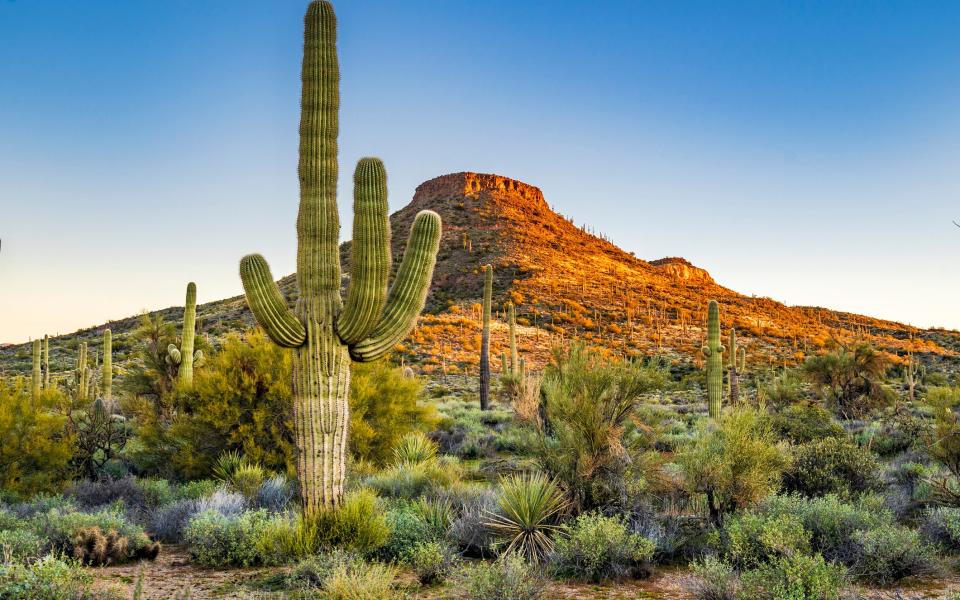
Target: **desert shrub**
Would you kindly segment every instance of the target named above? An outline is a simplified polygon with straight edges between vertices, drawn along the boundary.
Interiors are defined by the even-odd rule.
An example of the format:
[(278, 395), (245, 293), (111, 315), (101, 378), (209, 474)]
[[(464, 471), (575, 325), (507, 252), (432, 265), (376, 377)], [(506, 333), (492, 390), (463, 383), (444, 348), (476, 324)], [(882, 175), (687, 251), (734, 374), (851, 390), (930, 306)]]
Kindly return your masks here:
[(487, 525), (501, 541), (507, 554), (517, 552), (536, 564), (554, 549), (553, 539), (560, 529), (559, 520), (568, 503), (555, 481), (540, 473), (528, 474), (517, 474), (505, 477), (500, 482), (496, 511), (490, 515)]
[(452, 547), (448, 543), (437, 541), (421, 542), (412, 548), (407, 555), (407, 561), (422, 584), (431, 584), (444, 581), (449, 575), (456, 563), (458, 556)]
[(748, 598), (752, 600), (835, 600), (839, 598), (845, 579), (845, 570), (842, 566), (826, 562), (821, 555), (813, 555), (797, 554), (778, 558), (772, 562), (743, 573), (741, 577), (741, 588), (738, 598)]
[(176, 499), (176, 489), (172, 486), (168, 480), (155, 478), (141, 478), (136, 481), (137, 485), (143, 493), (145, 501), (145, 506), (147, 510), (153, 510), (169, 503)]
[(406, 435), (399, 439), (392, 449), (394, 465), (415, 465), (430, 462), (436, 460), (438, 451), (437, 444), (421, 432), (414, 432)]
[(568, 350), (556, 349), (540, 383), (543, 406), (542, 440), (537, 453), (543, 471), (561, 483), (576, 509), (586, 510), (603, 505), (621, 496), (624, 485), (624, 471), (630, 461), (624, 458), (642, 449), (643, 438), (635, 434), (636, 425), (631, 417), (642, 395), (651, 390), (664, 388), (670, 380), (669, 373), (657, 364), (646, 365), (633, 362), (612, 362), (583, 345), (575, 344)]
[(212, 511), (228, 517), (239, 515), (247, 508), (247, 502), (244, 496), (236, 492), (232, 492), (219, 487), (214, 493), (208, 496), (201, 498), (197, 501), (197, 512), (203, 512)]
[(694, 600), (736, 600), (738, 587), (738, 579), (732, 566), (720, 560), (714, 556), (707, 556), (702, 559), (692, 562), (690, 566), (691, 572), (684, 582), (684, 587)]
[(686, 564), (699, 557), (703, 556), (709, 545), (709, 535), (714, 530), (709, 520), (699, 515), (668, 513), (662, 513), (650, 518), (644, 519), (636, 523), (632, 529), (642, 532), (644, 536), (653, 541), (655, 545), (654, 561), (658, 564)]
[(111, 557), (113, 562), (120, 562), (127, 559), (155, 557), (158, 550), (140, 526), (128, 521), (118, 512), (105, 510), (95, 513), (88, 513), (51, 509), (44, 513), (38, 513), (31, 518), (28, 526), (31, 531), (45, 541), (45, 550), (64, 553), (84, 560), (88, 558), (81, 548), (92, 536), (97, 543), (97, 531), (101, 535), (112, 534), (119, 546)]
[(759, 386), (758, 394), (761, 399), (777, 408), (789, 407), (802, 401), (805, 395), (802, 377), (793, 370), (788, 370)]
[(846, 419), (862, 417), (874, 409), (890, 405), (895, 398), (895, 394), (881, 382), (891, 365), (889, 357), (885, 354), (864, 343), (860, 343), (852, 348), (841, 346), (826, 354), (808, 358), (803, 366), (803, 372), (812, 385), (835, 412)]
[(743, 408), (725, 413), (720, 419), (715, 429), (703, 429), (699, 437), (676, 457), (684, 479), (684, 484), (690, 493), (705, 495), (711, 519), (719, 525), (725, 515), (738, 509), (751, 506), (777, 490), (787, 460), (784, 450), (778, 445), (768, 420), (753, 409)]
[(150, 518), (149, 527), (152, 534), (159, 540), (163, 542), (176, 544), (181, 542), (184, 530), (192, 517), (198, 513), (198, 501), (190, 499), (182, 499), (160, 508), (155, 511)]
[(830, 437), (843, 437), (845, 433), (842, 427), (833, 417), (831, 413), (818, 404), (803, 402), (805, 403), (787, 405), (772, 416), (772, 426), (778, 437), (796, 444), (802, 444), (819, 440)]
[(265, 510), (246, 511), (229, 517), (213, 510), (206, 510), (193, 517), (189, 522), (183, 534), (184, 541), (188, 545), (191, 559), (198, 564), (213, 567), (236, 566), (251, 566), (264, 563), (263, 556), (259, 542), (270, 518)]
[(397, 442), (409, 433), (431, 430), (439, 418), (433, 406), (417, 402), (422, 390), (422, 383), (417, 378), (405, 378), (401, 369), (392, 366), (384, 360), (371, 363), (353, 364), (351, 375), (350, 406), (351, 410), (350, 429), (350, 451), (356, 458), (382, 464), (388, 461)]
[(28, 519), (39, 514), (55, 511), (62, 513), (73, 512), (77, 511), (77, 506), (71, 498), (59, 495), (50, 495), (41, 493), (33, 497), (29, 500), (9, 505), (8, 510), (18, 519)]
[(960, 551), (960, 508), (952, 507), (929, 507), (924, 514), (920, 530), (927, 539), (943, 548), (953, 552)]
[(345, 566), (349, 568), (362, 559), (352, 554), (336, 550), (329, 552), (310, 556), (300, 561), (286, 574), (281, 576), (283, 587), (304, 590), (321, 588), (329, 576), (334, 572)]
[(742, 512), (734, 515), (727, 519), (722, 530), (714, 534), (714, 542), (727, 564), (741, 571), (752, 569), (783, 556), (808, 553), (810, 548), (810, 533), (804, 529), (803, 523), (797, 516), (786, 514), (771, 515), (755, 512)]
[(280, 512), (286, 509), (293, 498), (295, 493), (290, 481), (284, 475), (275, 475), (264, 480), (257, 491), (253, 499), (253, 504), (259, 508), (263, 508), (271, 512)]
[(382, 550), (384, 557), (388, 559), (403, 559), (417, 546), (424, 543), (439, 540), (440, 536), (424, 521), (414, 507), (409, 502), (403, 502), (389, 509), (385, 515), (386, 523), (390, 530), (390, 534)]
[(378, 505), (376, 495), (369, 489), (362, 488), (348, 492), (337, 509), (320, 513), (314, 517), (317, 534), (317, 543), (320, 548), (332, 548), (336, 547), (361, 554), (369, 554), (383, 547), (388, 541), (390, 534), (390, 527), (383, 512)]
[(856, 578), (862, 581), (882, 585), (893, 583), (907, 576), (928, 574), (936, 571), (936, 558), (932, 547), (924, 542), (917, 531), (893, 524), (885, 524), (878, 527), (854, 532), (852, 538), (856, 545), (856, 554), (850, 570)]
[(872, 454), (846, 439), (835, 437), (827, 437), (816, 441), (805, 443), (794, 449), (792, 462), (784, 477), (785, 489), (789, 491), (796, 491), (808, 496), (821, 496), (831, 493), (846, 497), (872, 489), (879, 483), (879, 464)]
[(485, 489), (470, 498), (461, 498), (458, 509), (458, 515), (453, 521), (447, 533), (449, 539), (455, 543), (465, 555), (476, 557), (486, 556), (492, 552), (491, 547), (496, 540), (486, 524), (489, 519), (488, 515), (497, 509), (497, 494), (492, 490)]
[(212, 495), (218, 488), (220, 484), (216, 480), (210, 479), (201, 479), (192, 481), (178, 485), (174, 490), (174, 500), (188, 499), (197, 500)]
[(349, 565), (343, 565), (334, 570), (323, 582), (324, 598), (328, 600), (394, 600), (398, 595), (395, 585), (397, 573), (396, 568), (391, 565), (359, 561)]
[(76, 562), (48, 555), (35, 562), (21, 563), (22, 562), (0, 563), (0, 598), (12, 600), (95, 600), (100, 596), (89, 589), (93, 577)]
[(141, 538), (140, 544), (121, 534), (116, 529), (102, 530), (98, 525), (82, 528), (75, 532), (71, 541), (72, 551), (72, 557), (85, 565), (98, 566), (121, 563), (130, 558), (136, 558), (152, 560), (158, 555), (160, 548), (159, 543), (152, 543)]
[(0, 440), (4, 440), (0, 447), (0, 490), (27, 496), (44, 491), (56, 491), (67, 477), (73, 446), (73, 440), (67, 429), (67, 420), (58, 409), (69, 404), (63, 394), (54, 390), (43, 391), (35, 401), (28, 387), (19, 384), (9, 385), (0, 382)]
[(86, 510), (97, 509), (121, 500), (127, 508), (135, 509), (146, 507), (146, 495), (133, 476), (128, 476), (118, 479), (107, 478), (96, 480), (83, 480), (75, 482), (65, 490), (65, 496), (73, 499), (78, 506)]
[(442, 457), (439, 459), (410, 464), (405, 463), (392, 466), (364, 480), (364, 485), (376, 490), (380, 495), (388, 497), (411, 499), (433, 494), (459, 480), (462, 472), (459, 463), (449, 457)]
[(236, 452), (232, 451), (221, 455), (214, 467), (212, 473), (214, 477), (228, 488), (237, 492), (249, 500), (254, 499), (264, 482), (268, 477), (267, 471), (262, 467)]
[(465, 565), (455, 574), (456, 586), (468, 600), (538, 600), (544, 597), (546, 583), (539, 571), (524, 560), (520, 554), (510, 553), (493, 562), (480, 562)]
[(905, 408), (900, 408), (892, 414), (861, 434), (861, 443), (879, 456), (890, 457), (912, 450), (922, 445), (922, 440), (927, 439), (931, 428), (931, 424), (929, 419), (916, 416)]
[(17, 561), (21, 562), (34, 560), (41, 556), (44, 540), (31, 531), (23, 529), (2, 529), (0, 533), (0, 563), (7, 563)]
[(628, 531), (623, 521), (617, 517), (609, 517), (596, 513), (586, 513), (579, 516), (557, 541), (551, 557), (552, 567), (557, 575), (583, 581), (599, 582), (626, 576), (645, 576), (649, 574), (649, 563), (653, 556), (655, 547), (653, 542), (637, 534)]

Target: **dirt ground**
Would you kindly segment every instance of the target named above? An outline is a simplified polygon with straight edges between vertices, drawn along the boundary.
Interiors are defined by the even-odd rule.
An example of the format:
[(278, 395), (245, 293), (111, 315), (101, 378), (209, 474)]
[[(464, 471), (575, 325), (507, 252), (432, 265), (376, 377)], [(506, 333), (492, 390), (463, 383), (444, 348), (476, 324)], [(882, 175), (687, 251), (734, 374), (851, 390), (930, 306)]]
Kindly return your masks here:
[[(190, 564), (189, 557), (182, 548), (166, 546), (156, 561), (91, 569), (99, 589), (122, 589), (128, 598), (132, 596), (137, 578), (142, 573), (142, 599), (147, 600), (201, 600), (233, 598), (247, 600), (287, 598), (283, 593), (256, 591), (253, 584), (258, 580), (281, 569), (273, 568), (261, 568), (218, 570), (202, 568)], [(550, 599), (622, 599), (680, 600), (692, 597), (683, 588), (685, 572), (679, 569), (660, 568), (648, 580), (624, 581), (604, 585), (553, 583), (546, 597)], [(960, 577), (953, 575), (945, 578), (903, 581), (899, 586), (888, 589), (854, 588), (846, 598), (850, 600), (917, 600), (950, 598), (960, 591)], [(415, 598), (425, 600), (455, 599), (455, 589), (424, 589), (410, 594)]]

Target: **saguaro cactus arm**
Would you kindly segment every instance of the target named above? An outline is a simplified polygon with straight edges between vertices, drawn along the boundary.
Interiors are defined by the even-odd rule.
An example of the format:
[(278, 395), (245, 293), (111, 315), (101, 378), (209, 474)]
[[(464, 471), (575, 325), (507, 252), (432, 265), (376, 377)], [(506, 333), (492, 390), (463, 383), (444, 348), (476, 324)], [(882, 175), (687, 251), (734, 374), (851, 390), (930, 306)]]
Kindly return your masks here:
[(247, 301), (257, 322), (274, 342), (283, 347), (292, 348), (302, 346), (306, 338), (306, 330), (297, 316), (291, 311), (271, 274), (268, 264), (260, 254), (253, 254), (242, 258), (240, 265), (240, 273)]
[(358, 362), (368, 362), (381, 357), (410, 332), (423, 308), (432, 278), (441, 235), (441, 219), (434, 211), (425, 210), (418, 213), (414, 220), (405, 252), (396, 278), (390, 290), (383, 316), (370, 337), (350, 348), (351, 357)]
[(354, 218), (351, 263), (351, 277), (344, 308), (337, 322), (337, 334), (344, 343), (350, 345), (360, 342), (372, 333), (382, 314), (386, 300), (391, 262), (390, 235), (387, 196), (386, 171), (382, 162), (376, 158), (363, 158), (358, 162), (354, 177)]

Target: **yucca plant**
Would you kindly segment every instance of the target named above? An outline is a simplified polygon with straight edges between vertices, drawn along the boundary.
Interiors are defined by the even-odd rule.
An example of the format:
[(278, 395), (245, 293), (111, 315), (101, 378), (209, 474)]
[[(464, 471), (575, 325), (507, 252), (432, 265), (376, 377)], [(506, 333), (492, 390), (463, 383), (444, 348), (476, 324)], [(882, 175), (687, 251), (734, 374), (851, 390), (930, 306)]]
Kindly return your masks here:
[(442, 535), (446, 533), (452, 524), (455, 517), (455, 512), (452, 504), (449, 500), (443, 499), (434, 499), (420, 498), (413, 505), (414, 510), (421, 520), (428, 525), (430, 529)]
[(569, 504), (555, 481), (540, 473), (528, 474), (515, 474), (501, 479), (496, 511), (489, 514), (485, 525), (507, 544), (504, 553), (519, 552), (532, 562), (539, 563), (554, 549), (554, 539), (561, 530), (560, 517)]
[(436, 443), (421, 432), (415, 432), (406, 435), (398, 442), (394, 449), (395, 464), (400, 465), (413, 465), (428, 462), (436, 459), (438, 450)]

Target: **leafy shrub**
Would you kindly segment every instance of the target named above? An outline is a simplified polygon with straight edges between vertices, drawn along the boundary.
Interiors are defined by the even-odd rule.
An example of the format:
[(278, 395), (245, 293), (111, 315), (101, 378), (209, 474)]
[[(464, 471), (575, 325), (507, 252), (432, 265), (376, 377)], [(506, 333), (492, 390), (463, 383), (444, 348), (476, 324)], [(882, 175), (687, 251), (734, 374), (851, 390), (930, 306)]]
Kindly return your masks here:
[(778, 437), (796, 444), (803, 444), (831, 437), (841, 437), (846, 434), (840, 424), (836, 422), (831, 413), (819, 405), (812, 403), (789, 404), (772, 416), (772, 425)]
[(382, 510), (378, 507), (376, 495), (370, 489), (363, 488), (347, 493), (337, 510), (322, 512), (316, 516), (317, 541), (320, 548), (329, 548), (338, 547), (361, 554), (370, 554), (386, 544), (390, 535), (390, 529)]
[(488, 515), (496, 510), (497, 502), (496, 493), (492, 490), (485, 489), (471, 497), (461, 499), (458, 511), (459, 515), (453, 520), (447, 534), (450, 540), (457, 544), (462, 552), (468, 556), (479, 557), (485, 556), (491, 553), (491, 546), (496, 540), (486, 524), (489, 519)]
[(280, 512), (286, 509), (294, 496), (294, 488), (284, 475), (276, 475), (263, 481), (256, 493), (254, 499), (254, 503), (257, 507), (266, 509), (271, 512)]
[(67, 419), (57, 409), (69, 403), (60, 391), (44, 390), (36, 400), (27, 386), (19, 384), (9, 385), (0, 382), (0, 439), (4, 441), (0, 446), (0, 489), (26, 496), (39, 492), (56, 490), (66, 478), (74, 442), (67, 430)]
[(15, 561), (24, 562), (39, 558), (42, 554), (44, 541), (31, 531), (20, 529), (5, 529), (0, 531), (0, 563), (6, 563)]
[(936, 571), (936, 558), (932, 548), (920, 539), (918, 532), (898, 525), (886, 524), (879, 527), (855, 532), (852, 537), (857, 545), (856, 557), (851, 567), (854, 576), (862, 581), (884, 585), (898, 581), (906, 576), (928, 574)]
[(427, 495), (433, 494), (459, 480), (461, 475), (461, 467), (457, 462), (444, 458), (412, 464), (407, 463), (393, 466), (364, 480), (365, 485), (377, 491), (380, 495), (396, 498), (412, 499)]
[(725, 413), (719, 420), (716, 429), (704, 429), (696, 440), (676, 457), (684, 478), (684, 484), (689, 492), (706, 496), (710, 516), (714, 523), (720, 524), (726, 514), (755, 504), (777, 489), (787, 461), (784, 451), (778, 446), (768, 420), (755, 410), (744, 408)]
[(416, 509), (410, 503), (404, 502), (387, 511), (385, 516), (386, 522), (390, 530), (390, 534), (382, 552), (386, 559), (404, 559), (417, 545), (441, 539), (434, 530), (422, 518)]
[(457, 588), (462, 590), (465, 597), (471, 600), (538, 600), (544, 597), (546, 583), (538, 571), (523, 559), (519, 554), (509, 553), (494, 562), (479, 562), (463, 566), (455, 575)]
[(707, 556), (702, 559), (691, 563), (691, 574), (684, 580), (684, 587), (695, 600), (736, 600), (738, 585), (737, 577), (732, 566), (720, 560), (714, 556)]
[(872, 454), (846, 439), (835, 437), (828, 437), (800, 445), (794, 450), (793, 461), (784, 478), (787, 491), (796, 491), (808, 496), (822, 496), (832, 492), (844, 498), (875, 488), (879, 481), (878, 473), (880, 466)]
[(560, 528), (559, 519), (567, 504), (557, 484), (541, 473), (509, 475), (501, 480), (497, 502), (497, 511), (490, 515), (487, 525), (506, 545), (504, 553), (518, 552), (528, 559), (536, 563), (543, 559), (554, 547), (553, 538)]
[(723, 530), (714, 536), (725, 561), (738, 570), (742, 571), (758, 567), (779, 557), (808, 553), (810, 548), (810, 533), (804, 529), (803, 523), (797, 516), (786, 514), (771, 515), (753, 512), (743, 512), (732, 516), (725, 522)]
[(413, 547), (407, 555), (407, 560), (421, 584), (430, 584), (444, 581), (452, 570), (456, 562), (457, 554), (447, 543), (435, 541), (421, 543)]
[(49, 555), (37, 561), (26, 563), (16, 562), (0, 564), (0, 598), (12, 600), (95, 600), (100, 596), (87, 589), (93, 578), (78, 563)]
[(579, 516), (563, 537), (559, 537), (552, 555), (552, 565), (557, 575), (584, 581), (599, 582), (628, 575), (645, 576), (649, 574), (648, 565), (653, 556), (655, 547), (653, 542), (637, 534), (629, 533), (623, 521), (616, 517), (608, 517), (595, 513), (587, 513)]
[(156, 538), (163, 542), (176, 544), (181, 542), (184, 530), (192, 517), (199, 512), (197, 500), (182, 499), (160, 508), (155, 511), (150, 520), (150, 530)]
[(800, 554), (778, 558), (753, 570), (745, 572), (741, 577), (741, 591), (738, 597), (760, 600), (838, 600), (845, 578), (845, 570), (842, 566), (826, 562), (821, 555), (811, 556)]
[(321, 588), (326, 580), (336, 571), (345, 566), (349, 567), (360, 561), (360, 557), (338, 550), (316, 555), (312, 555), (298, 562), (283, 578), (285, 587), (303, 590)]
[(263, 555), (258, 543), (269, 520), (268, 512), (261, 510), (247, 511), (236, 515), (228, 516), (213, 510), (206, 510), (191, 518), (183, 535), (193, 561), (201, 565), (214, 567), (233, 566), (251, 566), (263, 563)]
[(322, 587), (324, 591), (324, 598), (328, 600), (394, 600), (398, 595), (394, 585), (397, 573), (396, 568), (390, 565), (359, 561), (350, 565), (344, 565), (336, 569), (325, 579)]
[(938, 507), (926, 509), (920, 530), (923, 535), (929, 540), (952, 552), (960, 551), (960, 508), (952, 507)]
[(247, 508), (247, 501), (243, 495), (220, 488), (215, 491), (212, 495), (202, 498), (197, 501), (196, 512), (205, 512), (212, 511), (228, 517), (239, 515)]
[(188, 482), (177, 486), (174, 490), (174, 499), (178, 500), (185, 499), (197, 500), (212, 495), (218, 488), (220, 484), (216, 481), (211, 479), (202, 479)]
[(794, 371), (790, 370), (785, 372), (769, 381), (759, 386), (758, 395), (767, 402), (778, 408), (787, 407), (798, 404), (805, 397), (802, 378)]
[(895, 398), (895, 394), (881, 382), (891, 364), (888, 356), (864, 343), (859, 343), (852, 348), (841, 346), (826, 354), (808, 358), (803, 366), (804, 373), (812, 385), (837, 413), (847, 419), (865, 416), (870, 410), (889, 405)]

